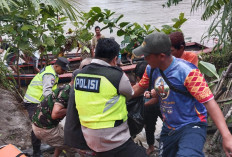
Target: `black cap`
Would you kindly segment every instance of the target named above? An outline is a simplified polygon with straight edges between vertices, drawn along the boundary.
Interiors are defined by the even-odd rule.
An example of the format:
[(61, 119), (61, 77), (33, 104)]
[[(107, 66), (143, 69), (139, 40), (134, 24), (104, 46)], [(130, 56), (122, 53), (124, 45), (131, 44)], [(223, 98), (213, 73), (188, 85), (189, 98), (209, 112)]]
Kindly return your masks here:
[(66, 71), (70, 70), (69, 69), (69, 62), (66, 58), (62, 57), (58, 57), (57, 61), (54, 63), (56, 64), (60, 66), (61, 66), (62, 69)]
[(158, 53), (170, 54), (171, 52), (171, 42), (169, 36), (161, 32), (154, 32), (156, 33), (152, 33), (146, 36), (142, 45), (133, 50), (132, 53), (136, 56), (143, 56), (141, 55), (148, 56), (150, 54), (160, 54)]

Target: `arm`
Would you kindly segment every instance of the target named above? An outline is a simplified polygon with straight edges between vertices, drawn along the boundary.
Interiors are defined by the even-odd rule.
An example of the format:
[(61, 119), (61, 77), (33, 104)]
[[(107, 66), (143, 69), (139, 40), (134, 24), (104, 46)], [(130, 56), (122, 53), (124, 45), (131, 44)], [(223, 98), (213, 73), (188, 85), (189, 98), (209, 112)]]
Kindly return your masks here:
[(55, 76), (50, 74), (45, 75), (47, 74), (45, 74), (43, 77), (43, 96), (46, 97), (50, 94), (52, 93), (52, 87), (54, 86), (55, 82)]
[(95, 39), (94, 38), (96, 37), (93, 37), (91, 44), (91, 57), (94, 57), (94, 53), (95, 45)]
[(208, 112), (210, 116), (219, 130), (222, 136), (223, 140), (223, 148), (227, 156), (230, 156), (229, 153), (232, 152), (232, 137), (230, 132), (228, 128), (223, 115), (221, 111), (221, 110), (218, 105), (214, 99), (211, 99), (211, 100), (205, 103), (204, 104), (207, 109)]
[[(229, 131), (225, 121), (224, 118), (224, 117), (218, 105), (213, 97), (213, 95), (208, 86), (204, 78), (198, 69), (193, 69), (186, 78), (184, 84), (185, 86), (191, 94), (191, 95), (195, 97), (199, 102), (204, 104), (212, 119), (216, 125), (220, 132), (222, 136), (223, 140), (223, 148), (227, 156), (229, 156), (229, 153), (232, 152), (232, 137), (230, 131)], [(195, 80), (196, 76), (199, 83), (200, 82), (201, 83), (197, 85), (195, 83), (194, 85), (192, 79), (194, 78)], [(193, 88), (196, 87), (198, 88)]]
[(134, 93), (133, 98), (136, 97), (137, 97), (143, 94), (149, 86), (149, 78), (147, 74), (147, 73), (146, 69), (145, 71), (142, 78), (139, 82), (138, 84), (137, 82), (137, 84), (133, 86)]
[(132, 97), (134, 98), (139, 96), (143, 94), (146, 90), (146, 88), (141, 87), (138, 83), (137, 84), (133, 86), (134, 94)]
[(132, 98), (132, 96), (134, 93), (133, 89), (128, 78), (124, 72), (123, 75), (120, 81), (119, 86), (119, 93), (125, 96), (127, 101), (131, 98)]
[(63, 105), (57, 102), (55, 102), (52, 112), (51, 116), (53, 120), (54, 118), (54, 120), (57, 119), (61, 119), (65, 117), (67, 109), (65, 109)]
[(152, 98), (144, 104), (146, 106), (153, 105), (158, 103), (158, 98)]

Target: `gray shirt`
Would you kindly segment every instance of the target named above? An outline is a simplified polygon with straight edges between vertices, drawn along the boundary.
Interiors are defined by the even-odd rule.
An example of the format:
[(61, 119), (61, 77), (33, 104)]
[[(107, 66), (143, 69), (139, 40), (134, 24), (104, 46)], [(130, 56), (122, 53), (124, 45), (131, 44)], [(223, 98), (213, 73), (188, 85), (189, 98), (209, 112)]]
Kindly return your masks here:
[[(130, 137), (129, 128), (128, 126), (127, 121), (116, 127), (111, 128), (99, 129), (92, 129), (82, 126), (81, 126), (83, 134), (88, 146), (93, 150), (97, 152), (103, 152), (111, 150), (120, 146), (126, 142)], [(120, 81), (119, 88), (119, 93), (125, 96), (128, 101), (131, 98), (134, 93), (134, 92), (128, 78), (124, 73)], [(97, 59), (93, 59), (91, 63), (101, 64), (102, 65), (109, 66), (111, 65), (102, 60)], [(74, 92), (73, 95), (69, 95), (71, 99), (74, 95)]]

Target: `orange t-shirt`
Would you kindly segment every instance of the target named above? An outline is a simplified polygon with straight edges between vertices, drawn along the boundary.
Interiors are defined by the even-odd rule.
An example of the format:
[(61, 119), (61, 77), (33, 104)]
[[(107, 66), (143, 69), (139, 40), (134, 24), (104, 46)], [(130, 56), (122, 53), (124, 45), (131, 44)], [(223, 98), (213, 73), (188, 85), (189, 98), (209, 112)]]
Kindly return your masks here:
[(197, 66), (198, 68), (198, 57), (195, 53), (186, 51), (184, 51), (183, 56), (182, 54), (181, 59), (183, 59)]

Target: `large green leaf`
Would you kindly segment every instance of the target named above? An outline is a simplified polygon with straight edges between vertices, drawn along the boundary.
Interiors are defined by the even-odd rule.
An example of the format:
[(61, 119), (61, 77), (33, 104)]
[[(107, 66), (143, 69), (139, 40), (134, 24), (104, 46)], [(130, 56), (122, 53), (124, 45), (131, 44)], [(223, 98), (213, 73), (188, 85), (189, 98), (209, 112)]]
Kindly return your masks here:
[(219, 75), (217, 73), (216, 69), (214, 65), (210, 63), (202, 61), (200, 61), (198, 65), (198, 67), (201, 72), (202, 73), (210, 77), (217, 77), (215, 78), (219, 79)]
[(117, 35), (120, 36), (122, 36), (126, 33), (124, 31), (120, 29), (120, 30), (117, 31)]
[(101, 13), (101, 9), (98, 7), (92, 7), (92, 10), (97, 13)]
[(122, 22), (119, 24), (120, 28), (122, 28), (130, 23), (128, 22)]
[[(79, 3), (77, 1), (73, 0), (41, 0), (43, 1), (39, 0), (0, 0), (0, 11), (7, 12), (12, 12), (12, 11), (21, 9), (23, 7), (19, 4), (24, 4), (23, 9), (25, 5), (26, 6), (31, 10), (33, 9), (38, 10), (40, 6), (37, 4), (41, 4), (44, 2), (45, 5), (48, 10), (48, 7), (50, 11), (51, 11), (49, 7), (52, 7), (52, 9), (60, 10), (58, 11), (63, 13), (63, 14), (68, 16), (71, 20), (75, 20), (75, 22), (78, 18), (77, 19), (77, 14), (79, 14), (79, 12), (76, 8), (75, 6), (78, 6)], [(53, 11), (54, 13), (54, 10)]]
[(21, 29), (21, 30), (26, 31), (30, 29), (33, 29), (35, 27), (31, 25), (23, 25)]

